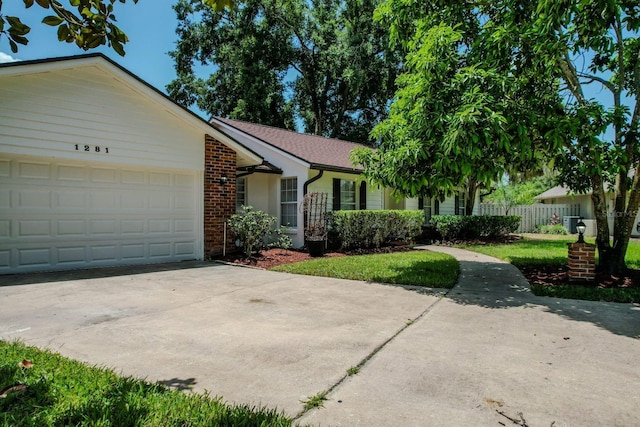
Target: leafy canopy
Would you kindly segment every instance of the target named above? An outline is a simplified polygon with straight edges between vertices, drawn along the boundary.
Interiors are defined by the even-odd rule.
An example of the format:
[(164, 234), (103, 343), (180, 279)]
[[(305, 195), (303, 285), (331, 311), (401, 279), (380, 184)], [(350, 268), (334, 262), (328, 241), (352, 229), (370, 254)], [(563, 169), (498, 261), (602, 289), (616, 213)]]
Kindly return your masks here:
[[(389, 119), (375, 130), (382, 147), (375, 153), (356, 153), (356, 159), (366, 166), (368, 175), (379, 182), (391, 184), (406, 194), (438, 194), (459, 185), (465, 177), (483, 179), (504, 171), (526, 169), (547, 154), (553, 157), (562, 182), (577, 192), (591, 191), (598, 231), (597, 240), (601, 264), (616, 272), (624, 269), (624, 256), (640, 201), (640, 155), (639, 132), (640, 106), (636, 100), (640, 91), (640, 4), (634, 0), (508, 0), (489, 2), (483, 0), (419, 2), (408, 0), (386, 0), (377, 10), (376, 17), (391, 28), (391, 42), (402, 46), (407, 52), (406, 68)], [(613, 241), (611, 245), (608, 218), (614, 216)], [(608, 208), (606, 195), (611, 190), (616, 203)]]
[[(217, 14), (205, 9), (197, 1), (181, 0), (174, 7), (178, 17), (178, 45), (171, 55), (174, 59), (178, 78), (167, 87), (170, 96), (187, 107), (195, 103), (210, 114), (276, 126), (293, 128), (295, 119), (302, 121), (306, 132), (331, 137), (366, 142), (373, 126), (386, 116), (401, 58), (387, 43), (388, 32), (383, 25), (373, 22), (373, 11), (379, 0), (287, 0), (247, 0), (234, 9)], [(211, 74), (206, 78), (198, 77), (204, 72), (202, 66)]]
[[(417, 6), (394, 0), (388, 0), (377, 9), (376, 18), (392, 28), (391, 43), (403, 46), (407, 53), (403, 73), (397, 80), (398, 89), (388, 118), (375, 128), (373, 134), (381, 144), (376, 151), (363, 149), (354, 151), (351, 159), (365, 167), (365, 175), (373, 182), (394, 188), (399, 193), (406, 196), (427, 196), (441, 199), (464, 187), (476, 187), (480, 182), (489, 185), (510, 170), (531, 168), (541, 160), (543, 149), (548, 145), (540, 133), (532, 131), (537, 112), (557, 102), (557, 95), (547, 89), (549, 85), (533, 84), (531, 75), (516, 76), (511, 70), (512, 66), (498, 63), (499, 56), (508, 56), (509, 52), (485, 38), (486, 17), (478, 10), (466, 10), (457, 4), (439, 9), (434, 4)], [(530, 108), (533, 95), (537, 98), (535, 109)], [(473, 200), (473, 191), (468, 197)]]

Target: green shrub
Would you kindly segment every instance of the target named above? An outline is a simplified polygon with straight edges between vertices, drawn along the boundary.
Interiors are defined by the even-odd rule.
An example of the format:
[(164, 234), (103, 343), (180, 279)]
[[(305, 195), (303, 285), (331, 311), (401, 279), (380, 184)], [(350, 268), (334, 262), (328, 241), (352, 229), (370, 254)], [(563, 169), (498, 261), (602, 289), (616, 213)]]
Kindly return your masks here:
[(330, 213), (329, 218), (332, 235), (336, 237), (342, 249), (379, 247), (385, 244), (396, 241), (408, 242), (420, 234), (424, 219), (424, 213), (420, 211), (382, 210), (361, 210), (357, 211), (335, 211)]
[(254, 252), (258, 253), (264, 249), (273, 247), (290, 248), (292, 243), (290, 237), (284, 234), (286, 227), (276, 227), (277, 221), (277, 217), (271, 217), (266, 213), (259, 210), (255, 210), (250, 206), (242, 206), (242, 213), (233, 215), (228, 221), (228, 225), (235, 238), (239, 241), (245, 255), (249, 258)]
[(521, 216), (493, 216), (487, 215), (471, 216), (437, 215), (432, 217), (430, 222), (442, 236), (443, 240), (471, 240), (481, 238), (491, 239), (507, 235), (516, 231), (520, 224)]
[(554, 225), (539, 225), (536, 227), (536, 231), (541, 234), (567, 235), (568, 233), (567, 229), (561, 224), (556, 224)]

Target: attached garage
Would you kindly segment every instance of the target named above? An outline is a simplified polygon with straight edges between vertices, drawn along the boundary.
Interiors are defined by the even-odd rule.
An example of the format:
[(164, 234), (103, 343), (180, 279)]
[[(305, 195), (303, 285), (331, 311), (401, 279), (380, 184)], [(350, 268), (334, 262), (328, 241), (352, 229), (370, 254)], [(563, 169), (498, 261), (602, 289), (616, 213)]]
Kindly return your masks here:
[[(86, 56), (11, 64), (0, 68), (0, 234), (0, 274), (22, 272), (56, 270), (128, 264), (163, 262), (205, 258), (214, 246), (222, 244), (215, 228), (234, 212), (227, 209), (209, 211), (214, 198), (217, 205), (235, 206), (235, 178), (223, 189), (218, 183), (220, 177), (234, 178), (236, 167), (260, 163), (262, 159), (171, 101), (151, 87), (101, 55)], [(221, 195), (232, 199), (219, 204)]]

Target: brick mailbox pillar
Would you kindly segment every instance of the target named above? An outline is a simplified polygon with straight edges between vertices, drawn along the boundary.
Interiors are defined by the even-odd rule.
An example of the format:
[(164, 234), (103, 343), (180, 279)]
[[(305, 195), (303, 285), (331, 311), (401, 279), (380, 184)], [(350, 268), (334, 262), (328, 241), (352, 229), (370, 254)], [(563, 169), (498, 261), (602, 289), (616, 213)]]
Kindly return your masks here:
[(595, 245), (587, 243), (568, 243), (568, 262), (569, 272), (568, 270), (569, 281), (575, 282), (582, 281), (595, 281)]

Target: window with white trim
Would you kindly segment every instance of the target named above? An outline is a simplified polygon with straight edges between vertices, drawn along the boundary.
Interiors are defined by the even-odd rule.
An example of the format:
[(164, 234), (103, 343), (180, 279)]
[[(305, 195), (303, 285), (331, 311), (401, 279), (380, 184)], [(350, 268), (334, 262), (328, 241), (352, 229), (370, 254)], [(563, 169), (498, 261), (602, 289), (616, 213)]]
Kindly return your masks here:
[(247, 197), (246, 199), (247, 194), (246, 189), (247, 191), (247, 182), (246, 178), (242, 177), (237, 179), (236, 184), (236, 211), (238, 212), (242, 211), (242, 206), (247, 206)]
[(297, 178), (285, 178), (281, 179), (281, 193), (280, 197), (281, 207), (281, 225), (288, 227), (297, 227)]

